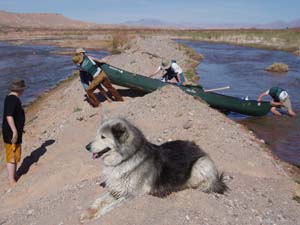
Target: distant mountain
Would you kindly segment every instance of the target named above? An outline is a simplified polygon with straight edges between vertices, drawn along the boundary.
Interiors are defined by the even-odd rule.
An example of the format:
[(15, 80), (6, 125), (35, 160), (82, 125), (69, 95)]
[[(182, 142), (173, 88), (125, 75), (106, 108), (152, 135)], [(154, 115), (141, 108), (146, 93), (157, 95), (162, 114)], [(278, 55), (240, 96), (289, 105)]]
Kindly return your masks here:
[(139, 20), (133, 21), (129, 21), (119, 24), (122, 25), (139, 27), (162, 28), (169, 28), (196, 29), (236, 29), (243, 28), (247, 29), (247, 28), (270, 29), (275, 29), (296, 28), (300, 28), (300, 19), (295, 20), (290, 22), (280, 21), (276, 21), (271, 23), (265, 24), (242, 24), (238, 23), (232, 24), (234, 23), (228, 24), (220, 24), (198, 23), (174, 23), (166, 22), (161, 20), (153, 19), (141, 19)]
[(275, 21), (271, 23), (259, 25), (258, 24), (257, 28), (262, 28), (275, 29), (279, 29), (286, 28), (288, 26), (286, 22), (278, 20), (279, 21)]
[(280, 21), (276, 21), (268, 24), (260, 25), (257, 27), (260, 28), (277, 29), (294, 28), (300, 28), (300, 19), (296, 19), (298, 20), (289, 21), (291, 22)]
[(300, 28), (300, 17), (299, 19), (292, 21), (289, 23), (289, 27), (298, 28)]
[(83, 28), (89, 29), (99, 25), (93, 23), (89, 23), (70, 19), (65, 17), (61, 14), (53, 13), (13, 13), (4, 11), (0, 11), (0, 27), (14, 27), (16, 28), (21, 27), (40, 28), (44, 28), (67, 29), (85, 29)]

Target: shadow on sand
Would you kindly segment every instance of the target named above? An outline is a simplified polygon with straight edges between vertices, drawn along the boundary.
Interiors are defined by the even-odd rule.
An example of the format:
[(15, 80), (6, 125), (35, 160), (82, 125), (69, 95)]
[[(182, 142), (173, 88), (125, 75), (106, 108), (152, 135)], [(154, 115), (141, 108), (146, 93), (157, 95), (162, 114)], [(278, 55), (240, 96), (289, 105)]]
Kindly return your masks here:
[(30, 155), (25, 157), (23, 160), (21, 165), (17, 171), (18, 180), (20, 177), (26, 174), (29, 170), (31, 166), (39, 160), (41, 156), (45, 154), (47, 151), (46, 147), (54, 143), (56, 141), (51, 139), (46, 141), (42, 144), (42, 145), (33, 151), (32, 151)]
[(118, 89), (118, 91), (122, 96), (133, 97), (141, 97), (147, 94), (147, 93), (144, 92), (139, 90), (131, 89)]
[[(131, 89), (117, 89), (121, 96), (126, 97), (133, 97), (131, 98), (137, 97), (141, 97), (148, 94), (142, 91)], [(99, 92), (95, 92), (97, 99), (101, 102), (107, 101), (107, 99)], [(109, 97), (111, 101), (114, 101), (111, 94), (108, 92), (106, 92), (107, 96)], [(84, 96), (84, 101), (88, 102), (88, 98), (86, 94)]]

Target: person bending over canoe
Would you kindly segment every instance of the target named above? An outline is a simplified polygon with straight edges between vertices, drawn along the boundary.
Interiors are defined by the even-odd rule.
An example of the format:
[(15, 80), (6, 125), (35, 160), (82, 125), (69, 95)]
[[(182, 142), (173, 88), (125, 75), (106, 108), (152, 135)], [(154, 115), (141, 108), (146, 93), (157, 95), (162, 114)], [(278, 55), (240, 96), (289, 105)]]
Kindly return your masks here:
[(75, 54), (72, 59), (72, 61), (77, 65), (78, 65), (80, 70), (86, 72), (90, 75), (92, 75), (93, 79), (85, 90), (88, 96), (89, 100), (89, 101), (94, 107), (98, 107), (100, 104), (94, 92), (101, 84), (110, 92), (117, 102), (118, 101), (123, 101), (122, 97), (119, 93), (112, 85), (106, 74), (100, 67), (96, 65), (95, 61), (102, 63), (105, 61), (101, 60), (100, 60), (90, 56), (87, 56), (85, 50), (81, 48), (77, 48)]
[(177, 82), (177, 85), (183, 85), (185, 81), (183, 71), (179, 65), (177, 64), (175, 60), (171, 60), (171, 61), (164, 59), (163, 59), (160, 66), (158, 67), (156, 71), (149, 76), (150, 77), (154, 76), (155, 75), (162, 70), (164, 71), (164, 74), (160, 80), (164, 82), (166, 82), (175, 78)]
[[(81, 83), (85, 91), (87, 90), (89, 86), (92, 82), (94, 79), (92, 75), (87, 72), (83, 70), (79, 69), (79, 73)], [(104, 97), (110, 102), (111, 102), (111, 100), (108, 96), (106, 92), (103, 88), (101, 84), (100, 83), (97, 87), (97, 88)], [(91, 102), (89, 97), (87, 95), (87, 101), (93, 106), (92, 102)]]
[(271, 108), (271, 112), (275, 115), (281, 115), (281, 113), (276, 109), (279, 108), (283, 108), (287, 110), (289, 115), (292, 116), (296, 116), (295, 112), (293, 111), (290, 99), (288, 94), (283, 88), (277, 87), (273, 87), (268, 90), (260, 94), (257, 100), (259, 102), (261, 101), (264, 96), (270, 95), (272, 98), (271, 104), (273, 107)]

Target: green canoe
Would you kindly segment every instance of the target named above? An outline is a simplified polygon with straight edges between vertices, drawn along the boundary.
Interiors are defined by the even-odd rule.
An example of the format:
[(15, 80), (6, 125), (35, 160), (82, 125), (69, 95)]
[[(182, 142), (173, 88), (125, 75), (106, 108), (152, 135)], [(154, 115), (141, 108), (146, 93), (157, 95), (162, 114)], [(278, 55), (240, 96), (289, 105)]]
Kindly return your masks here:
[[(182, 90), (189, 94), (194, 96), (199, 97), (209, 104), (212, 107), (221, 110), (229, 112), (236, 112), (242, 114), (253, 116), (263, 116), (267, 114), (270, 110), (271, 106), (269, 102), (261, 102), (259, 105), (258, 102), (254, 100), (245, 100), (235, 97), (228, 96), (212, 92), (205, 92), (201, 86), (179, 86)], [(158, 79), (154, 79), (144, 76), (132, 73), (116, 67), (112, 66), (108, 64), (100, 64), (101, 68), (105, 71), (112, 83), (117, 85), (140, 90), (148, 93), (156, 90), (166, 85), (170, 85), (170, 83), (163, 82)]]

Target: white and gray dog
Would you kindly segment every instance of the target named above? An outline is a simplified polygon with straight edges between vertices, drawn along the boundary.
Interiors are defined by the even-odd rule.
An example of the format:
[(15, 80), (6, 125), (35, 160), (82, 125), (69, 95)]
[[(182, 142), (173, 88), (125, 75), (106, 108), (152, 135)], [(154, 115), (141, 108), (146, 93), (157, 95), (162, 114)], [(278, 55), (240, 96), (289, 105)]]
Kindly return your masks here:
[(85, 213), (81, 215), (81, 222), (98, 217), (104, 214), (125, 201), (139, 195), (148, 194), (160, 197), (164, 197), (173, 192), (188, 188), (198, 188), (205, 192), (214, 192), (222, 194), (228, 189), (223, 180), (223, 174), (219, 173), (210, 157), (193, 142), (180, 140), (163, 143), (162, 145), (157, 145), (150, 143), (139, 129), (124, 119), (113, 119), (105, 120), (101, 125), (94, 140), (86, 146), (87, 150), (93, 153), (93, 158), (102, 157), (104, 164), (104, 168), (102, 174), (103, 182), (100, 184), (108, 190), (107, 194), (95, 200), (95, 201)]

